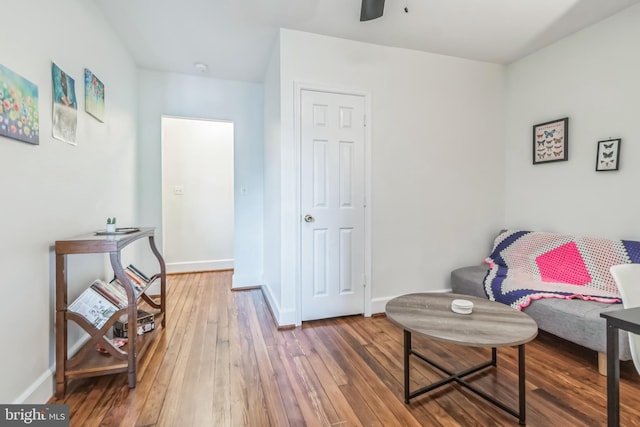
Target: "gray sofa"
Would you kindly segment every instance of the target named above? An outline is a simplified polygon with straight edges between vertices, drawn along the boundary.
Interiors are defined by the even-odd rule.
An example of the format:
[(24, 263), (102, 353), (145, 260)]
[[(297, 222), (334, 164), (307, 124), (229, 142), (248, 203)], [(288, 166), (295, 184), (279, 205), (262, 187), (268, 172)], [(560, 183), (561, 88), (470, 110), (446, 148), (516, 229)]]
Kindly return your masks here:
[[(606, 320), (600, 317), (600, 313), (605, 311), (621, 309), (621, 304), (611, 304), (573, 299), (568, 300), (553, 298), (544, 298), (532, 302), (522, 310), (537, 322), (539, 329), (598, 352), (598, 369), (601, 374), (606, 375)], [(451, 274), (451, 284), (452, 292), (462, 294), (486, 298), (484, 287), (484, 279), (488, 271), (488, 265), (479, 265), (455, 269)], [(620, 331), (620, 360), (630, 360), (631, 356), (627, 332)]]

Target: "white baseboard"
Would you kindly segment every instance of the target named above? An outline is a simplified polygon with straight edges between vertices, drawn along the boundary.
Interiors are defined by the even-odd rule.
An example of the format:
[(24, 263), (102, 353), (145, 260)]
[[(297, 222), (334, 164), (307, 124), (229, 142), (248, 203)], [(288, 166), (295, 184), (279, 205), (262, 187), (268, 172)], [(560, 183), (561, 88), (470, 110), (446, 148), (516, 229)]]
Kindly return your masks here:
[[(390, 297), (372, 298), (372, 314), (385, 313), (386, 303), (397, 296), (388, 296)], [(440, 290), (430, 290), (427, 292), (434, 293), (442, 293), (451, 292), (451, 289), (442, 289)]]
[(206, 271), (225, 270), (233, 269), (234, 265), (234, 259), (227, 259), (223, 260), (218, 260), (198, 261), (188, 262), (170, 263), (166, 263), (166, 273), (185, 273)]
[(238, 276), (235, 272), (232, 276), (232, 288), (242, 288), (257, 287), (261, 286), (261, 282), (258, 277)]
[(296, 310), (292, 309), (287, 309), (289, 310), (280, 310), (280, 320), (278, 324), (279, 327), (283, 327), (300, 326), (296, 324)]
[(381, 298), (373, 298), (372, 301), (372, 314), (384, 313), (385, 312), (385, 308), (388, 301), (394, 298), (395, 297), (385, 297)]
[[(13, 404), (46, 404), (53, 396), (55, 392), (55, 366), (52, 366), (44, 372), (25, 390), (11, 403)], [(87, 335), (82, 338), (68, 351), (68, 355), (71, 356), (77, 353), (80, 349), (91, 337)]]
[(11, 404), (45, 404), (53, 395), (55, 388), (55, 378), (51, 369), (48, 369), (43, 373), (19, 396)]
[(286, 327), (296, 325), (296, 314), (295, 310), (291, 309), (285, 310), (281, 309), (277, 301), (272, 293), (270, 286), (267, 284), (263, 284), (261, 288), (266, 300), (275, 319), (277, 327)]

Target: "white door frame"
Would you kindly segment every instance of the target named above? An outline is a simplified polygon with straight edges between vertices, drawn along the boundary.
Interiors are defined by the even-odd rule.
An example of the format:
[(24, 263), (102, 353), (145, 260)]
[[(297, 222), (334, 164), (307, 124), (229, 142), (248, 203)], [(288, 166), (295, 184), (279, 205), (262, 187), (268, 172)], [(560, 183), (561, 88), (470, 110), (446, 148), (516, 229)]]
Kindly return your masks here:
[[(233, 130), (232, 149), (235, 153), (235, 122), (232, 120), (208, 118), (162, 114), (161, 117), (160, 160), (161, 166), (161, 249), (163, 254), (166, 254), (165, 246), (167, 238), (165, 238), (167, 230), (166, 221), (166, 205), (167, 201), (165, 195), (165, 148), (164, 119), (178, 119), (188, 121), (210, 122), (223, 123), (229, 123), (233, 125)], [(235, 220), (236, 203), (234, 194), (234, 201), (231, 207), (233, 211), (234, 224), (233, 227), (233, 247), (234, 257), (230, 259), (188, 262), (184, 262), (176, 266), (167, 266), (167, 272), (174, 273), (192, 272), (218, 270), (233, 269), (235, 260), (235, 249), (236, 245), (235, 234), (236, 221)], [(232, 167), (232, 180), (236, 179), (235, 158)]]
[(295, 258), (294, 280), (296, 292), (296, 326), (300, 326), (302, 322), (302, 292), (301, 273), (302, 265), (301, 248), (302, 228), (301, 191), (301, 145), (302, 139), (300, 122), (302, 117), (301, 92), (306, 90), (339, 94), (362, 96), (364, 100), (365, 121), (364, 150), (365, 155), (364, 198), (365, 203), (364, 214), (364, 255), (365, 283), (363, 307), (365, 317), (370, 317), (372, 313), (371, 271), (372, 265), (371, 260), (372, 256), (371, 243), (371, 213), (372, 209), (371, 186), (371, 109), (370, 102), (371, 96), (368, 91), (356, 90), (347, 90), (314, 83), (294, 81), (294, 139), (293, 202), (297, 220), (295, 224), (293, 237)]

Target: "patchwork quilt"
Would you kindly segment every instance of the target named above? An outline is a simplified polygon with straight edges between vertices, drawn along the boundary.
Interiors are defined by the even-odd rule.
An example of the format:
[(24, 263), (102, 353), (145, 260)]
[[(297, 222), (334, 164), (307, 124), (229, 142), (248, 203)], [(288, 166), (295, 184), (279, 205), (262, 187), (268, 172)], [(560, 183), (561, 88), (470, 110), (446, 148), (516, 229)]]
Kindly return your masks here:
[(513, 230), (508, 230), (501, 233), (495, 240), (492, 252), (485, 260), (490, 267), (484, 281), (485, 292), (490, 300), (501, 302), (519, 310), (529, 305), (531, 301), (543, 298), (555, 298), (592, 300), (609, 303), (620, 303), (620, 293), (608, 269), (613, 265), (629, 263), (640, 263), (640, 242), (587, 237), (579, 237), (554, 233)]

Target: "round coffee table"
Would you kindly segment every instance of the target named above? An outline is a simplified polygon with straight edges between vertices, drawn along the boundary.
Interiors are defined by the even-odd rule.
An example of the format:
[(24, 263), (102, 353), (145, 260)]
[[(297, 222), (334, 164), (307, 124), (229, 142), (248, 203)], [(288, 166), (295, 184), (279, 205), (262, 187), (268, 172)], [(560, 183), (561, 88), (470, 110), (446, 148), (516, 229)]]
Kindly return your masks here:
[[(537, 325), (531, 317), (506, 305), (477, 297), (450, 293), (417, 293), (400, 296), (389, 301), (386, 306), (386, 314), (389, 320), (404, 329), (404, 380), (405, 404), (411, 399), (454, 381), (465, 387), (519, 419), (520, 424), (524, 425), (526, 408), (525, 395), (525, 354), (524, 345), (536, 337), (538, 330)], [(519, 412), (513, 409), (465, 381), (463, 377), (492, 366), (497, 366), (496, 347), (518, 346), (519, 360)], [(493, 350), (491, 360), (457, 373), (452, 372), (411, 348), (411, 333), (417, 333), (427, 338), (466, 346), (489, 347)], [(448, 377), (412, 392), (409, 390), (410, 380), (410, 355), (413, 355), (446, 373)], [(459, 314), (451, 311), (451, 302), (455, 299), (464, 299), (474, 303), (472, 314)]]

